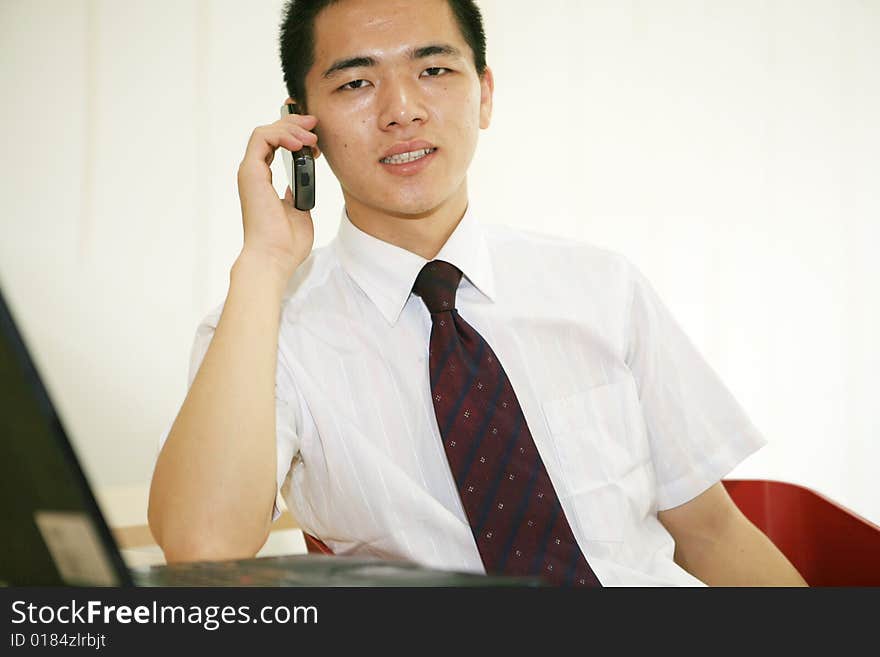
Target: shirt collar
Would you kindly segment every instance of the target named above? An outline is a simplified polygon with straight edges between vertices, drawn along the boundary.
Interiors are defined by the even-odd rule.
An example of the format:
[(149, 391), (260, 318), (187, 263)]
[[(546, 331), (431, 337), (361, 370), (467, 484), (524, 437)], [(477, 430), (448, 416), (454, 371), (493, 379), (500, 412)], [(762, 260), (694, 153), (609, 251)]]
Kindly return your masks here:
[[(336, 247), (343, 268), (378, 308), (391, 326), (395, 325), (410, 295), (417, 276), (425, 264), (429, 261), (416, 254), (367, 234), (352, 224), (344, 207), (336, 240)], [(469, 285), (475, 287), (490, 301), (494, 300), (494, 280), (484, 228), (475, 218), (470, 203), (461, 220), (435, 258), (453, 264), (463, 272), (461, 287)]]

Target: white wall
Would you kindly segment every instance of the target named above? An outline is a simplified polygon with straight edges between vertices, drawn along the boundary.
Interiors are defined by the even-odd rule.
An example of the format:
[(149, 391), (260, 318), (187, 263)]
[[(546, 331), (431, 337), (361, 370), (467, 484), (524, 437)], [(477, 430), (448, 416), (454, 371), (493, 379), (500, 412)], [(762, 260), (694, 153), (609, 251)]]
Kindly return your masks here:
[[(854, 0), (589, 1), (482, 0), (496, 89), (493, 126), (482, 134), (469, 185), (496, 222), (578, 238), (623, 253), (641, 269), (771, 443), (730, 475), (779, 479), (808, 485), (880, 524), (875, 464), (880, 462), (880, 432), (873, 374), (880, 369), (878, 279), (880, 148), (880, 3)], [(190, 344), (199, 319), (222, 300), (242, 235), (235, 174), (252, 128), (275, 120), (285, 92), (276, 50), (281, 0), (100, 1), (1, 0), (0, 5), (0, 116), (3, 128), (0, 281), (20, 320), (93, 481), (125, 502), (113, 516), (121, 522), (142, 522), (158, 435), (171, 423), (185, 394)], [(320, 159), (316, 246), (328, 243), (337, 230), (342, 198), (324, 159)], [(285, 189), (279, 157), (273, 165), (278, 193)], [(523, 195), (526, 180), (539, 193)]]

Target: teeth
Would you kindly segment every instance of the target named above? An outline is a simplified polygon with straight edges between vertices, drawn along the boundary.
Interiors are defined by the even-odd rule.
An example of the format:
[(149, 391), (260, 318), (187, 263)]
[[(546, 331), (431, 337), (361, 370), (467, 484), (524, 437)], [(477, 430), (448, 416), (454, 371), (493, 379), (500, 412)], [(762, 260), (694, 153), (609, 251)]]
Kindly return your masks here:
[(437, 149), (435, 148), (430, 148), (399, 154), (379, 160), (384, 163), (397, 164), (405, 163), (418, 160)]

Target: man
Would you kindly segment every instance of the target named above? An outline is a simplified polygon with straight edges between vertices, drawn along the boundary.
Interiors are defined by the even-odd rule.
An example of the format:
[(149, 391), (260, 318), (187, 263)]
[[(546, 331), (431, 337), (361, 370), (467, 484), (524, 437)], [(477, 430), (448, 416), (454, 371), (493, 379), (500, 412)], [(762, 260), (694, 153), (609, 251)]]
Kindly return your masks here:
[[(591, 246), (484, 224), (468, 195), (466, 176), (480, 130), (489, 127), (494, 86), (478, 9), (466, 0), (300, 0), (287, 5), (280, 39), (287, 90), (305, 112), (254, 130), (238, 173), (245, 243), (232, 269), (227, 299), (201, 325), (193, 351), (189, 392), (159, 454), (151, 489), (149, 523), (169, 561), (250, 556), (260, 549), (279, 510), (272, 504), (279, 489), (302, 527), (340, 553), (370, 554), (458, 570), (541, 574), (562, 585), (804, 585), (803, 579), (768, 539), (742, 516), (725, 492), (719, 479), (765, 442), (685, 337), (642, 275), (621, 256)], [(269, 166), (278, 147), (298, 150), (305, 144), (324, 154), (341, 185), (346, 204), (338, 237), (330, 246), (314, 250), (311, 215), (294, 209), (289, 187), (282, 201), (273, 190)], [(524, 121), (523, 144), (542, 137)]]

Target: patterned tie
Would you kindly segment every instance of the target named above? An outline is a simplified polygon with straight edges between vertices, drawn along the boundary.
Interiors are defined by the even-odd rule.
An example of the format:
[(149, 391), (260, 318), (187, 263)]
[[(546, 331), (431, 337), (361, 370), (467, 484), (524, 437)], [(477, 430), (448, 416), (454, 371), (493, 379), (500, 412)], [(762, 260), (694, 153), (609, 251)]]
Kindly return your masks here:
[(459, 316), (454, 299), (463, 272), (445, 261), (435, 260), (426, 264), (417, 277), (412, 291), (422, 298), (431, 314), (432, 322), (429, 363), (431, 391), (436, 418), (450, 466), (484, 566), (488, 574), (540, 575), (556, 585), (601, 586), (578, 546), (534, 442), (517, 398), (506, 373), (491, 348), (479, 333)]

